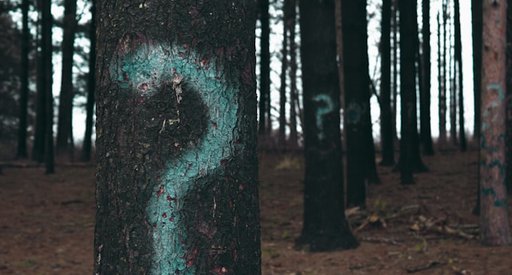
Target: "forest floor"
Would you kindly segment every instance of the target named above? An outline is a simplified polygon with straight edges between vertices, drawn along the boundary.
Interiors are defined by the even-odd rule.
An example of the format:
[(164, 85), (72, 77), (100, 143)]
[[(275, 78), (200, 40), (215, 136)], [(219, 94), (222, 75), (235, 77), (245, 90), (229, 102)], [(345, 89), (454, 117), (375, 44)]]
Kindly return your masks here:
[[(470, 214), (475, 204), (477, 165), (477, 156), (476, 152), (462, 153), (452, 151), (423, 159), (432, 171), (416, 175), (417, 184), (412, 186), (400, 186), (398, 173), (391, 173), (391, 168), (379, 167), (382, 184), (369, 187), (367, 210), (348, 209), (348, 214), (355, 234), (361, 243), (357, 249), (322, 253), (314, 253), (294, 249), (294, 239), (299, 236), (302, 224), (302, 191), (303, 163), (301, 155), (260, 154), (260, 183), (262, 238), (262, 269), (264, 274), (498, 274), (512, 274), (512, 247), (498, 248), (481, 246), (477, 237), (478, 217)], [(45, 176), (42, 168), (4, 168), (0, 180), (0, 274), (91, 274), (93, 262), (93, 237), (95, 208), (94, 199), (94, 166), (58, 167), (55, 175)]]

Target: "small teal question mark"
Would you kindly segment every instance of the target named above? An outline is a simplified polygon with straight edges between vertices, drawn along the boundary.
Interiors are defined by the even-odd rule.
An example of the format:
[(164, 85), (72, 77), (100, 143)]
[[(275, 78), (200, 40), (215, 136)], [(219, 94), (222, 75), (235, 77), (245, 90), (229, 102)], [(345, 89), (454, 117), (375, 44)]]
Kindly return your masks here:
[[(187, 238), (187, 233), (183, 225), (183, 218), (179, 214), (184, 204), (182, 200), (194, 186), (199, 178), (213, 173), (219, 168), (221, 161), (230, 157), (234, 153), (231, 143), (236, 137), (238, 104), (236, 96), (239, 88), (228, 82), (214, 66), (208, 66), (202, 62), (199, 55), (193, 51), (176, 45), (162, 44), (152, 41), (147, 41), (130, 48), (125, 45), (124, 51), (111, 65), (111, 75), (115, 76), (119, 86), (128, 92), (137, 93), (145, 97), (150, 97), (165, 83), (172, 83), (176, 96), (178, 112), (178, 118), (168, 122), (164, 121), (162, 128), (167, 124), (180, 123), (179, 114), (180, 100), (188, 95), (180, 88), (183, 80), (194, 86), (207, 108), (210, 121), (205, 134), (198, 145), (183, 152), (179, 158), (168, 161), (160, 183), (154, 187), (153, 193), (147, 205), (146, 212), (150, 223), (154, 225), (153, 234), (154, 255), (151, 274), (195, 274), (195, 268), (192, 262), (187, 260), (187, 249), (185, 245)], [(120, 47), (130, 42), (121, 40)], [(210, 64), (216, 64), (216, 59), (210, 59)]]
[(322, 103), (324, 103), (322, 105), (317, 108), (316, 117), (316, 124), (318, 131), (317, 136), (319, 140), (324, 140), (325, 138), (324, 125), (324, 116), (330, 113), (335, 110), (334, 105), (330, 96), (324, 94), (320, 94), (313, 97), (313, 102)]

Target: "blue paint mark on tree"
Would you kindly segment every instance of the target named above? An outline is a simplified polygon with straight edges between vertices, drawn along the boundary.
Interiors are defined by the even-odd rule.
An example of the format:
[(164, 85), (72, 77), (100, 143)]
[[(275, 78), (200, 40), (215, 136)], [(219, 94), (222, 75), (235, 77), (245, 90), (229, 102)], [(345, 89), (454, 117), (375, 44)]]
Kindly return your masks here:
[[(196, 146), (181, 153), (180, 157), (168, 161), (160, 183), (154, 187), (154, 192), (147, 205), (146, 211), (149, 221), (153, 226), (153, 240), (154, 256), (151, 274), (195, 274), (194, 251), (187, 251), (187, 232), (183, 225), (183, 218), (180, 214), (183, 206), (183, 199), (201, 177), (208, 175), (222, 173), (221, 162), (229, 158), (233, 152), (232, 142), (238, 134), (236, 133), (238, 105), (236, 96), (239, 88), (238, 83), (233, 83), (224, 78), (221, 68), (206, 65), (197, 53), (179, 46), (174, 46), (141, 39), (141, 43), (132, 46), (133, 42), (121, 40), (118, 48), (119, 56), (113, 60), (110, 69), (111, 74), (120, 87), (128, 92), (137, 93), (145, 97), (150, 97), (164, 85), (171, 84), (176, 95), (178, 112), (179, 112), (181, 98), (188, 95), (180, 88), (183, 80), (194, 87), (207, 107), (209, 120), (206, 133)], [(209, 59), (209, 64), (217, 64), (216, 60)], [(172, 123), (181, 123), (179, 118)]]
[(321, 140), (325, 139), (324, 122), (324, 116), (330, 113), (335, 110), (333, 101), (332, 100), (330, 96), (323, 94), (321, 94), (314, 97), (312, 101), (319, 103), (323, 103), (323, 106), (319, 106), (317, 109), (316, 116), (316, 124), (318, 132), (317, 136), (319, 140)]

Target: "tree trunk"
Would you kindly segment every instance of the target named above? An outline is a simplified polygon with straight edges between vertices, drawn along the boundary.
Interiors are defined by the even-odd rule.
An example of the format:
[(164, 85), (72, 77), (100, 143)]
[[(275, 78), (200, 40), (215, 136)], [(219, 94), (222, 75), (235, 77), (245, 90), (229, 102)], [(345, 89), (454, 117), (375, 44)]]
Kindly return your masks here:
[(33, 146), (32, 149), (32, 160), (42, 163), (44, 162), (45, 148), (45, 140), (46, 124), (47, 120), (46, 107), (45, 81), (44, 72), (45, 70), (43, 58), (43, 50), (42, 29), (43, 25), (42, 14), (42, 0), (37, 2), (39, 12), (38, 17), (37, 54), (37, 77), (36, 84), (37, 88), (36, 99), (36, 115)]
[(446, 122), (446, 109), (447, 111), (446, 102), (447, 83), (446, 64), (446, 57), (447, 47), (446, 43), (447, 39), (447, 34), (446, 30), (447, 22), (447, 11), (446, 2), (447, 1), (443, 0), (442, 7), (442, 34), (443, 38), (441, 59), (441, 73), (442, 77), (440, 85), (441, 86), (438, 100), (439, 100), (439, 142), (442, 148), (446, 143), (447, 139)]
[(481, 122), (480, 179), (481, 202), (480, 225), (481, 242), (485, 245), (507, 245), (511, 243), (511, 238), (507, 210), (507, 197), (505, 179), (505, 141), (504, 137), (506, 133), (506, 108), (505, 103), (506, 89), (506, 27), (507, 3), (486, 1), (483, 5), (483, 39), (484, 43), (482, 61), (482, 97)]
[(420, 97), (420, 129), (421, 143), (423, 146), (423, 152), (427, 155), (434, 155), (431, 128), (430, 102), (431, 100), (431, 57), (430, 36), (431, 32), (430, 27), (430, 0), (422, 0), (422, 43), (423, 54), (422, 57), (422, 66), (420, 69), (423, 77), (422, 86)]
[(260, 48), (260, 87), (259, 110), (259, 135), (265, 135), (270, 134), (269, 129), (270, 118), (269, 115), (271, 110), (268, 110), (270, 98), (270, 53), (269, 49), (270, 33), (269, 10), (269, 0), (259, 0), (259, 5), (261, 29)]
[(345, 104), (344, 119), (346, 136), (347, 156), (347, 205), (365, 207), (366, 197), (366, 189), (370, 149), (368, 141), (368, 128), (371, 128), (370, 121), (367, 119), (370, 114), (369, 100), (370, 96), (367, 45), (367, 34), (366, 1), (350, 1), (342, 1), (342, 16), (344, 83)]
[(46, 114), (44, 142), (45, 143), (44, 150), (44, 157), (46, 169), (46, 174), (52, 174), (55, 172), (54, 165), (54, 148), (53, 125), (53, 94), (52, 90), (53, 78), (52, 53), (53, 55), (52, 32), (53, 18), (51, 12), (51, 0), (42, 0), (42, 33), (41, 37), (42, 45), (42, 57), (43, 67), (42, 76), (44, 89)]
[(86, 162), (91, 160), (92, 150), (92, 143), (93, 121), (94, 117), (95, 95), (95, 75), (96, 53), (96, 0), (91, 0), (91, 19), (89, 33), (90, 42), (89, 63), (89, 67), (87, 89), (86, 117), (85, 130), (81, 159), (82, 161)]
[(399, 84), (398, 79), (399, 73), (398, 66), (399, 62), (398, 57), (399, 48), (398, 39), (399, 26), (398, 19), (399, 15), (398, 6), (398, 0), (393, 0), (392, 13), (393, 38), (393, 71), (392, 75), (393, 79), (392, 102), (392, 116), (393, 146), (393, 150), (395, 150), (395, 146), (397, 143), (398, 138), (397, 131), (397, 112), (398, 96)]
[(213, 1), (215, 2), (173, 1), (158, 0), (136, 5), (118, 5), (111, 1), (100, 1), (98, 7), (98, 20), (97, 82), (97, 207), (95, 237), (95, 274), (260, 274), (260, 247), (256, 144), (257, 134), (255, 72), (255, 43), (256, 1)]
[(73, 100), (74, 93), (73, 78), (73, 66), (74, 44), (77, 20), (76, 22), (76, 0), (64, 0), (64, 30), (62, 45), (62, 69), (61, 90), (59, 100), (59, 106), (56, 143), (56, 154), (59, 156), (66, 154), (69, 160), (73, 160), (73, 154), (74, 148), (73, 139), (72, 122)]
[(464, 152), (467, 150), (467, 143), (465, 133), (464, 103), (464, 96), (463, 75), (462, 50), (461, 32), (460, 19), (460, 7), (459, 0), (454, 0), (454, 7), (455, 11), (454, 15), (455, 27), (455, 60), (457, 63), (457, 70), (458, 74), (457, 76), (458, 86), (458, 90), (459, 130), (459, 142), (460, 150)]
[(449, 116), (450, 120), (450, 138), (451, 142), (454, 146), (458, 146), (457, 127), (458, 126), (457, 119), (457, 85), (456, 81), (457, 77), (457, 68), (455, 56), (455, 36), (453, 28), (455, 24), (450, 13), (448, 16), (449, 36), (449, 46), (448, 50), (449, 54), (449, 66), (448, 71), (450, 86)]
[(391, 45), (390, 47), (391, 40), (390, 36), (391, 28), (391, 0), (383, 0), (382, 5), (382, 14), (381, 31), (382, 31), (380, 48), (381, 52), (381, 85), (380, 89), (381, 109), (381, 133), (382, 155), (382, 160), (380, 164), (384, 166), (390, 166), (394, 165), (394, 150), (393, 123), (391, 107)]
[(28, 107), (29, 85), (29, 55), (30, 33), (28, 24), (29, 0), (22, 0), (22, 30), (21, 53), (21, 72), (20, 79), (21, 83), (20, 98), (20, 102), (19, 127), (18, 131), (17, 154), (17, 158), (21, 158), (24, 159), (28, 157), (27, 144), (27, 127)]
[(473, 72), (474, 94), (474, 129), (473, 133), (475, 142), (479, 145), (480, 125), (480, 109), (481, 87), (482, 89), (481, 80), (482, 52), (482, 0), (472, 0), (471, 4), (472, 20), (473, 63)]
[(412, 171), (413, 171), (413, 144), (414, 132), (418, 130), (415, 128), (413, 119), (416, 108), (415, 95), (416, 91), (415, 76), (415, 56), (416, 34), (415, 30), (416, 22), (416, 2), (407, 0), (399, 0), (400, 22), (400, 74), (401, 106), (401, 128), (400, 151), (400, 159), (399, 163), (401, 178), (401, 184), (413, 184), (414, 182)]
[(296, 23), (297, 13), (296, 15), (297, 1), (295, 0), (289, 0), (290, 10), (290, 19), (289, 23), (290, 39), (290, 111), (289, 115), (290, 119), (290, 135), (288, 145), (290, 149), (294, 150), (298, 148), (297, 118), (297, 113), (296, 109), (299, 104), (297, 90), (297, 64), (296, 47), (297, 45), (295, 39), (296, 33), (295, 29), (296, 27)]
[(325, 251), (337, 249), (355, 248), (359, 244), (351, 232), (344, 214), (343, 169), (341, 151), (341, 138), (339, 108), (339, 81), (336, 57), (336, 38), (335, 27), (334, 0), (300, 1), (301, 52), (303, 73), (305, 136), (305, 160), (304, 223), (301, 235), (297, 241), (297, 245), (309, 245), (310, 251)]
[(279, 120), (279, 130), (278, 143), (281, 149), (284, 149), (286, 142), (286, 103), (287, 99), (286, 94), (286, 79), (288, 67), (288, 46), (289, 14), (289, 5), (290, 5), (288, 0), (284, 0), (282, 10), (283, 8), (283, 36), (281, 64), (280, 85), (280, 97)]

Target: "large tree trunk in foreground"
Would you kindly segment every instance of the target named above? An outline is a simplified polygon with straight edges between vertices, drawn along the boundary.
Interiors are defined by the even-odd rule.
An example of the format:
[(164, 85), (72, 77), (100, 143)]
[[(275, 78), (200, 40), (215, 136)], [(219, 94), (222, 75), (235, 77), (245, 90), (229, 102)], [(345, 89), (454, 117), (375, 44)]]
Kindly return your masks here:
[(95, 96), (95, 75), (96, 53), (96, 0), (91, 0), (91, 20), (89, 33), (90, 41), (89, 66), (87, 89), (86, 117), (85, 131), (82, 150), (81, 159), (83, 161), (90, 161), (92, 153), (92, 143), (93, 121), (94, 116)]
[(504, 137), (506, 133), (506, 107), (505, 103), (506, 91), (506, 25), (507, 3), (486, 1), (483, 5), (483, 41), (482, 72), (481, 120), (480, 179), (481, 204), (480, 215), (480, 230), (481, 242), (485, 245), (507, 245), (511, 243), (511, 238), (507, 210), (507, 196), (505, 180), (505, 141)]
[(64, 32), (62, 44), (62, 69), (61, 90), (59, 100), (59, 106), (56, 143), (56, 154), (62, 156), (66, 154), (69, 160), (73, 160), (73, 154), (74, 148), (72, 122), (73, 102), (74, 93), (73, 78), (73, 66), (74, 44), (76, 28), (77, 23), (76, 18), (77, 0), (65, 0), (64, 28)]
[(506, 182), (508, 193), (511, 194), (512, 192), (512, 4), (507, 6), (507, 33), (506, 54), (507, 64), (506, 71), (506, 89), (507, 93), (506, 106), (507, 111), (506, 112), (507, 116), (506, 127)]
[(472, 22), (472, 32), (473, 54), (473, 73), (474, 95), (474, 129), (473, 133), (475, 142), (479, 145), (480, 125), (480, 107), (481, 87), (482, 89), (481, 80), (482, 50), (482, 0), (472, 0), (471, 4)]
[(314, 0), (300, 2), (301, 50), (303, 73), (305, 135), (304, 223), (301, 235), (297, 241), (297, 245), (308, 245), (311, 251), (323, 251), (356, 247), (358, 244), (351, 232), (344, 214), (344, 201), (341, 147), (339, 85), (338, 69), (336, 59), (336, 38), (335, 27), (334, 0)]
[(21, 72), (20, 79), (21, 83), (20, 98), (20, 109), (18, 131), (17, 154), (18, 158), (28, 158), (27, 143), (27, 127), (29, 86), (29, 51), (30, 35), (28, 23), (29, 0), (22, 0), (22, 30), (21, 53)]
[(98, 7), (98, 20), (97, 85), (97, 157), (98, 161), (97, 184), (97, 207), (95, 237), (95, 274), (260, 274), (260, 246), (256, 146), (257, 127), (256, 112), (254, 27), (256, 16), (255, 1), (219, 1), (207, 2), (158, 0), (141, 4), (133, 1), (122, 6), (110, 1), (100, 1)]

